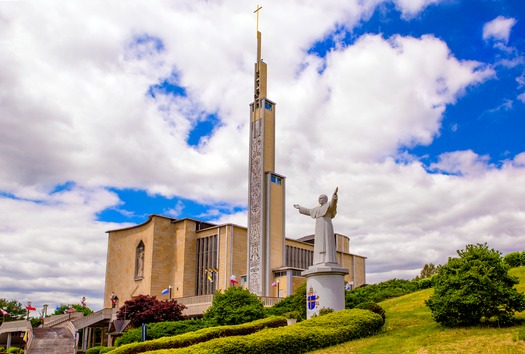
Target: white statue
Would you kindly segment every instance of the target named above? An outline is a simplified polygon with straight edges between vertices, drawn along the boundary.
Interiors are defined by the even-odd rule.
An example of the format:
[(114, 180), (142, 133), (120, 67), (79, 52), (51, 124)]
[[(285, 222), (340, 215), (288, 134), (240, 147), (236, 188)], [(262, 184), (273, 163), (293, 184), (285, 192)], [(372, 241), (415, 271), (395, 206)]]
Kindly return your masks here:
[(319, 196), (319, 206), (311, 209), (305, 208), (297, 204), (294, 204), (294, 208), (298, 209), (301, 214), (309, 215), (316, 220), (314, 244), (314, 251), (313, 264), (332, 263), (337, 264), (335, 237), (334, 231), (331, 219), (335, 217), (337, 205), (337, 197), (338, 188), (336, 188), (331, 199), (328, 203), (328, 197), (323, 194)]

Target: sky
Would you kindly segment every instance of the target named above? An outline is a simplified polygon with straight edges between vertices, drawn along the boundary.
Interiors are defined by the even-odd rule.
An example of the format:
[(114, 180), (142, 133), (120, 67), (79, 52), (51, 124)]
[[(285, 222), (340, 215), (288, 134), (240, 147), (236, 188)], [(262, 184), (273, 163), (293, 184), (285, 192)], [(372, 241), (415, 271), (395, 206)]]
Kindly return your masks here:
[(260, 4), (259, 29), (262, 33), (262, 57), (268, 65), (268, 98), (276, 103), (276, 173), (286, 176), (286, 237), (296, 238), (313, 233), (314, 222), (298, 214), (292, 204), (315, 207), (319, 193), (329, 194), (339, 186), (338, 214), (333, 221), (336, 232), (350, 236), (350, 252), (367, 257), (366, 282), (415, 278), (426, 263), (443, 264), (468, 244), (485, 243), (504, 254), (525, 249), (525, 5), (522, 0), (335, 0), (243, 1), (93, 1), (0, 1), (0, 281), (0, 296), (36, 306), (78, 303), (84, 295), (90, 309), (102, 308), (108, 230), (140, 224), (151, 214), (243, 225), (247, 224), (249, 105), (253, 99), (253, 71), (256, 58), (256, 5)]

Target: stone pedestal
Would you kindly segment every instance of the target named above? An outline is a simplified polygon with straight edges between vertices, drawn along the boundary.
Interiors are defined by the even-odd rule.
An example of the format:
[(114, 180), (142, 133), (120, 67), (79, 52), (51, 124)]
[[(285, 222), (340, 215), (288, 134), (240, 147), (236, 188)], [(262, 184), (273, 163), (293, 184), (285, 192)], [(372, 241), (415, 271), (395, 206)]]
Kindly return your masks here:
[(306, 306), (307, 310), (307, 319), (318, 314), (320, 309), (325, 308), (330, 308), (336, 311), (345, 309), (345, 289), (344, 276), (349, 273), (349, 270), (335, 263), (325, 263), (311, 266), (308, 270), (301, 272), (307, 279), (307, 302)]

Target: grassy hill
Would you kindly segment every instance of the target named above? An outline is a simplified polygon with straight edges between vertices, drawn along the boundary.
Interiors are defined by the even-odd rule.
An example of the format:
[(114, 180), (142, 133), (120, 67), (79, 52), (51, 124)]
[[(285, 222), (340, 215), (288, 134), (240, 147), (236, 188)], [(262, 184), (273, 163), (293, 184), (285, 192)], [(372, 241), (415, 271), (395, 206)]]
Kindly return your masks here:
[[(432, 288), (396, 298), (379, 303), (386, 310), (386, 321), (383, 332), (375, 336), (350, 342), (313, 352), (317, 354), (350, 353), (486, 353), (525, 353), (525, 341), (517, 340), (519, 331), (525, 332), (525, 311), (520, 313), (515, 316), (523, 321), (521, 325), (507, 328), (488, 328), (482, 327), (451, 329), (443, 327), (432, 320), (430, 311), (423, 302), (434, 292)], [(520, 283), (516, 287), (518, 291), (525, 293), (525, 267), (512, 268), (510, 273), (520, 278)]]

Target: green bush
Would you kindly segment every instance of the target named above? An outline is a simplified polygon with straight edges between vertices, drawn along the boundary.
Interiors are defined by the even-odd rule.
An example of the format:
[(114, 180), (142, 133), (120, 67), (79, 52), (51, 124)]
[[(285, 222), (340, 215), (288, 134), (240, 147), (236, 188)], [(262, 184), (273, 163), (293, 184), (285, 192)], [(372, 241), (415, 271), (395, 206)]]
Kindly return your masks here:
[(305, 281), (296, 288), (293, 294), (285, 298), (270, 308), (266, 309), (267, 315), (282, 316), (288, 312), (299, 311), (301, 315), (301, 318), (306, 318), (306, 281)]
[(117, 347), (111, 346), (113, 347), (108, 347), (102, 348), (99, 352), (99, 354), (104, 354), (109, 352), (116, 348)]
[(22, 354), (24, 353), (24, 349), (16, 347), (11, 347), (6, 350), (6, 353), (13, 354)]
[(504, 262), (512, 268), (519, 267), (525, 265), (525, 251), (521, 252), (512, 252), (508, 254), (503, 257)]
[(331, 308), (321, 308), (319, 311), (319, 316), (328, 315), (326, 314), (332, 313), (335, 311)]
[(87, 349), (86, 354), (100, 354), (101, 350), (102, 350), (108, 347), (104, 346), (97, 346)]
[(519, 283), (518, 278), (508, 275), (509, 266), (502, 260), (500, 252), (489, 248), (486, 244), (467, 245), (465, 250), (457, 250), (459, 258), (449, 258), (448, 263), (439, 267), (438, 273), (435, 277), (434, 294), (425, 302), (431, 311), (435, 321), (447, 327), (466, 326), (477, 325), (481, 323), (503, 325), (510, 325), (513, 321), (514, 312), (525, 310), (525, 296), (517, 292), (513, 286)]
[(264, 306), (259, 297), (247, 290), (245, 290), (240, 287), (230, 287), (223, 293), (216, 291), (211, 307), (203, 314), (203, 320), (214, 326), (221, 325), (235, 325), (254, 321), (265, 317), (265, 313)]
[(266, 328), (270, 328), (286, 326), (287, 323), (285, 317), (271, 317), (239, 325), (224, 326), (200, 329), (200, 330), (171, 337), (166, 337), (139, 343), (133, 343), (121, 346), (111, 351), (110, 354), (127, 354), (138, 353), (155, 350), (186, 347), (220, 337), (235, 336), (244, 336), (262, 330)]
[(421, 278), (418, 282), (417, 280), (418, 289), (422, 289), (420, 290), (431, 288), (432, 286), (432, 278), (426, 278), (422, 279)]
[[(209, 326), (209, 324), (201, 320), (186, 320), (184, 321), (170, 321), (148, 324), (146, 335), (146, 339), (149, 340), (156, 339), (164, 337), (177, 335), (195, 331)], [(142, 331), (141, 327), (140, 328), (132, 329), (125, 332), (122, 337), (118, 338), (115, 343), (117, 347), (122, 345), (141, 341)]]
[(300, 320), (302, 319), (301, 314), (299, 311), (292, 311), (285, 313), (283, 316), (287, 319), (293, 319)]
[(385, 311), (381, 306), (375, 303), (371, 302), (364, 302), (366, 303), (361, 303), (355, 307), (357, 308), (371, 311), (381, 316), (383, 320), (383, 324), (384, 323), (386, 318)]
[(381, 317), (373, 312), (357, 309), (339, 311), (322, 316), (315, 317), (292, 326), (268, 329), (249, 335), (215, 339), (186, 348), (160, 351), (155, 353), (233, 353), (237, 354), (246, 353), (303, 353), (364, 337), (377, 333), (383, 325)]
[(404, 295), (419, 290), (417, 281), (413, 281), (398, 279), (393, 279), (385, 282), (363, 286), (350, 291), (347, 291), (345, 295), (345, 308), (350, 309), (356, 307), (359, 303), (368, 302), (372, 302), (376, 303), (387, 299)]

